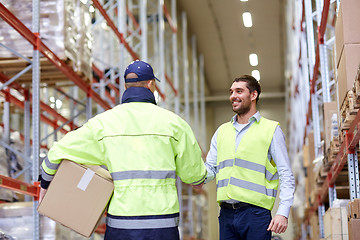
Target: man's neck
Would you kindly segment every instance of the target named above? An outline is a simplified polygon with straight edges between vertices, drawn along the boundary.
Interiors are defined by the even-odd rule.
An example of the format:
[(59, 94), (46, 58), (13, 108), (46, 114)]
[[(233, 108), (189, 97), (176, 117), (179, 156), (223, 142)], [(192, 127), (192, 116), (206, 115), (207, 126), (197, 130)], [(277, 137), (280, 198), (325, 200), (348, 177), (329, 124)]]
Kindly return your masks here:
[(251, 110), (248, 112), (244, 114), (239, 115), (238, 113), (237, 116), (237, 122), (240, 124), (244, 124), (248, 123), (248, 121), (250, 118), (251, 117), (256, 113), (256, 108), (255, 110)]

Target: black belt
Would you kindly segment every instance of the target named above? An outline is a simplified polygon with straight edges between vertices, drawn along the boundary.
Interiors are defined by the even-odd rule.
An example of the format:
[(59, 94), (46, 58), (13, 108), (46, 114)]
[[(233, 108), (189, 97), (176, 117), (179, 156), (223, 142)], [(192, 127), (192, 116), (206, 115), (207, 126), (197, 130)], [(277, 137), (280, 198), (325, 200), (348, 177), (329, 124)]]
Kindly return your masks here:
[(233, 209), (237, 209), (245, 207), (252, 205), (251, 204), (243, 202), (234, 203), (232, 204), (224, 202), (221, 202), (220, 206), (226, 208)]

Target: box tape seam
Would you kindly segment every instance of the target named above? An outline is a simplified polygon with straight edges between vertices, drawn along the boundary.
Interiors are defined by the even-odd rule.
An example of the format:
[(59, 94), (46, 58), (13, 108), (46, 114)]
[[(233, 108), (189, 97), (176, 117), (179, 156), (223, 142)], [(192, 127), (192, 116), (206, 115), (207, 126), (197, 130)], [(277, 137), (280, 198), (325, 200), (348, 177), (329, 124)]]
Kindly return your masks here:
[(87, 188), (95, 173), (94, 171), (89, 168), (88, 168), (83, 175), (78, 184), (77, 187), (83, 191), (86, 191), (86, 187)]

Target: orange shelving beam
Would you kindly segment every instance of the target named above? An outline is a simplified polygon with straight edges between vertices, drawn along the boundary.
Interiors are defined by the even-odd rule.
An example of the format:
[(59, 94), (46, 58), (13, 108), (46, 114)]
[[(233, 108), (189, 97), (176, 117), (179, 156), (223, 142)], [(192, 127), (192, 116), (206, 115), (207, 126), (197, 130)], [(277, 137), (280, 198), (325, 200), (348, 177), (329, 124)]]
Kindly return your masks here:
[(38, 182), (34, 182), (34, 185), (15, 179), (2, 175), (0, 175), (0, 187), (8, 189), (16, 192), (34, 197), (34, 200), (38, 200), (40, 189), (40, 183)]
[(171, 28), (173, 33), (176, 33), (177, 31), (177, 27), (173, 20), (172, 19), (167, 9), (165, 4), (164, 3), (163, 8), (164, 14)]

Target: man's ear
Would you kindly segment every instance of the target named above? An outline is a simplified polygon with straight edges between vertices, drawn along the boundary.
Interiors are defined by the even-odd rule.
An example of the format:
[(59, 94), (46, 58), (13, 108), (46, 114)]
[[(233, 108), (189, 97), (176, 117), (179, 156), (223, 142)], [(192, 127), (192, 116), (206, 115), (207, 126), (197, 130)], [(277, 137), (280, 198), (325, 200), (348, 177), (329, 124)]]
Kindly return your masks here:
[(153, 93), (155, 90), (155, 80), (148, 80), (147, 83), (147, 88), (151, 90)]
[(255, 89), (252, 93), (251, 91), (251, 100), (256, 100), (258, 95), (258, 93)]

